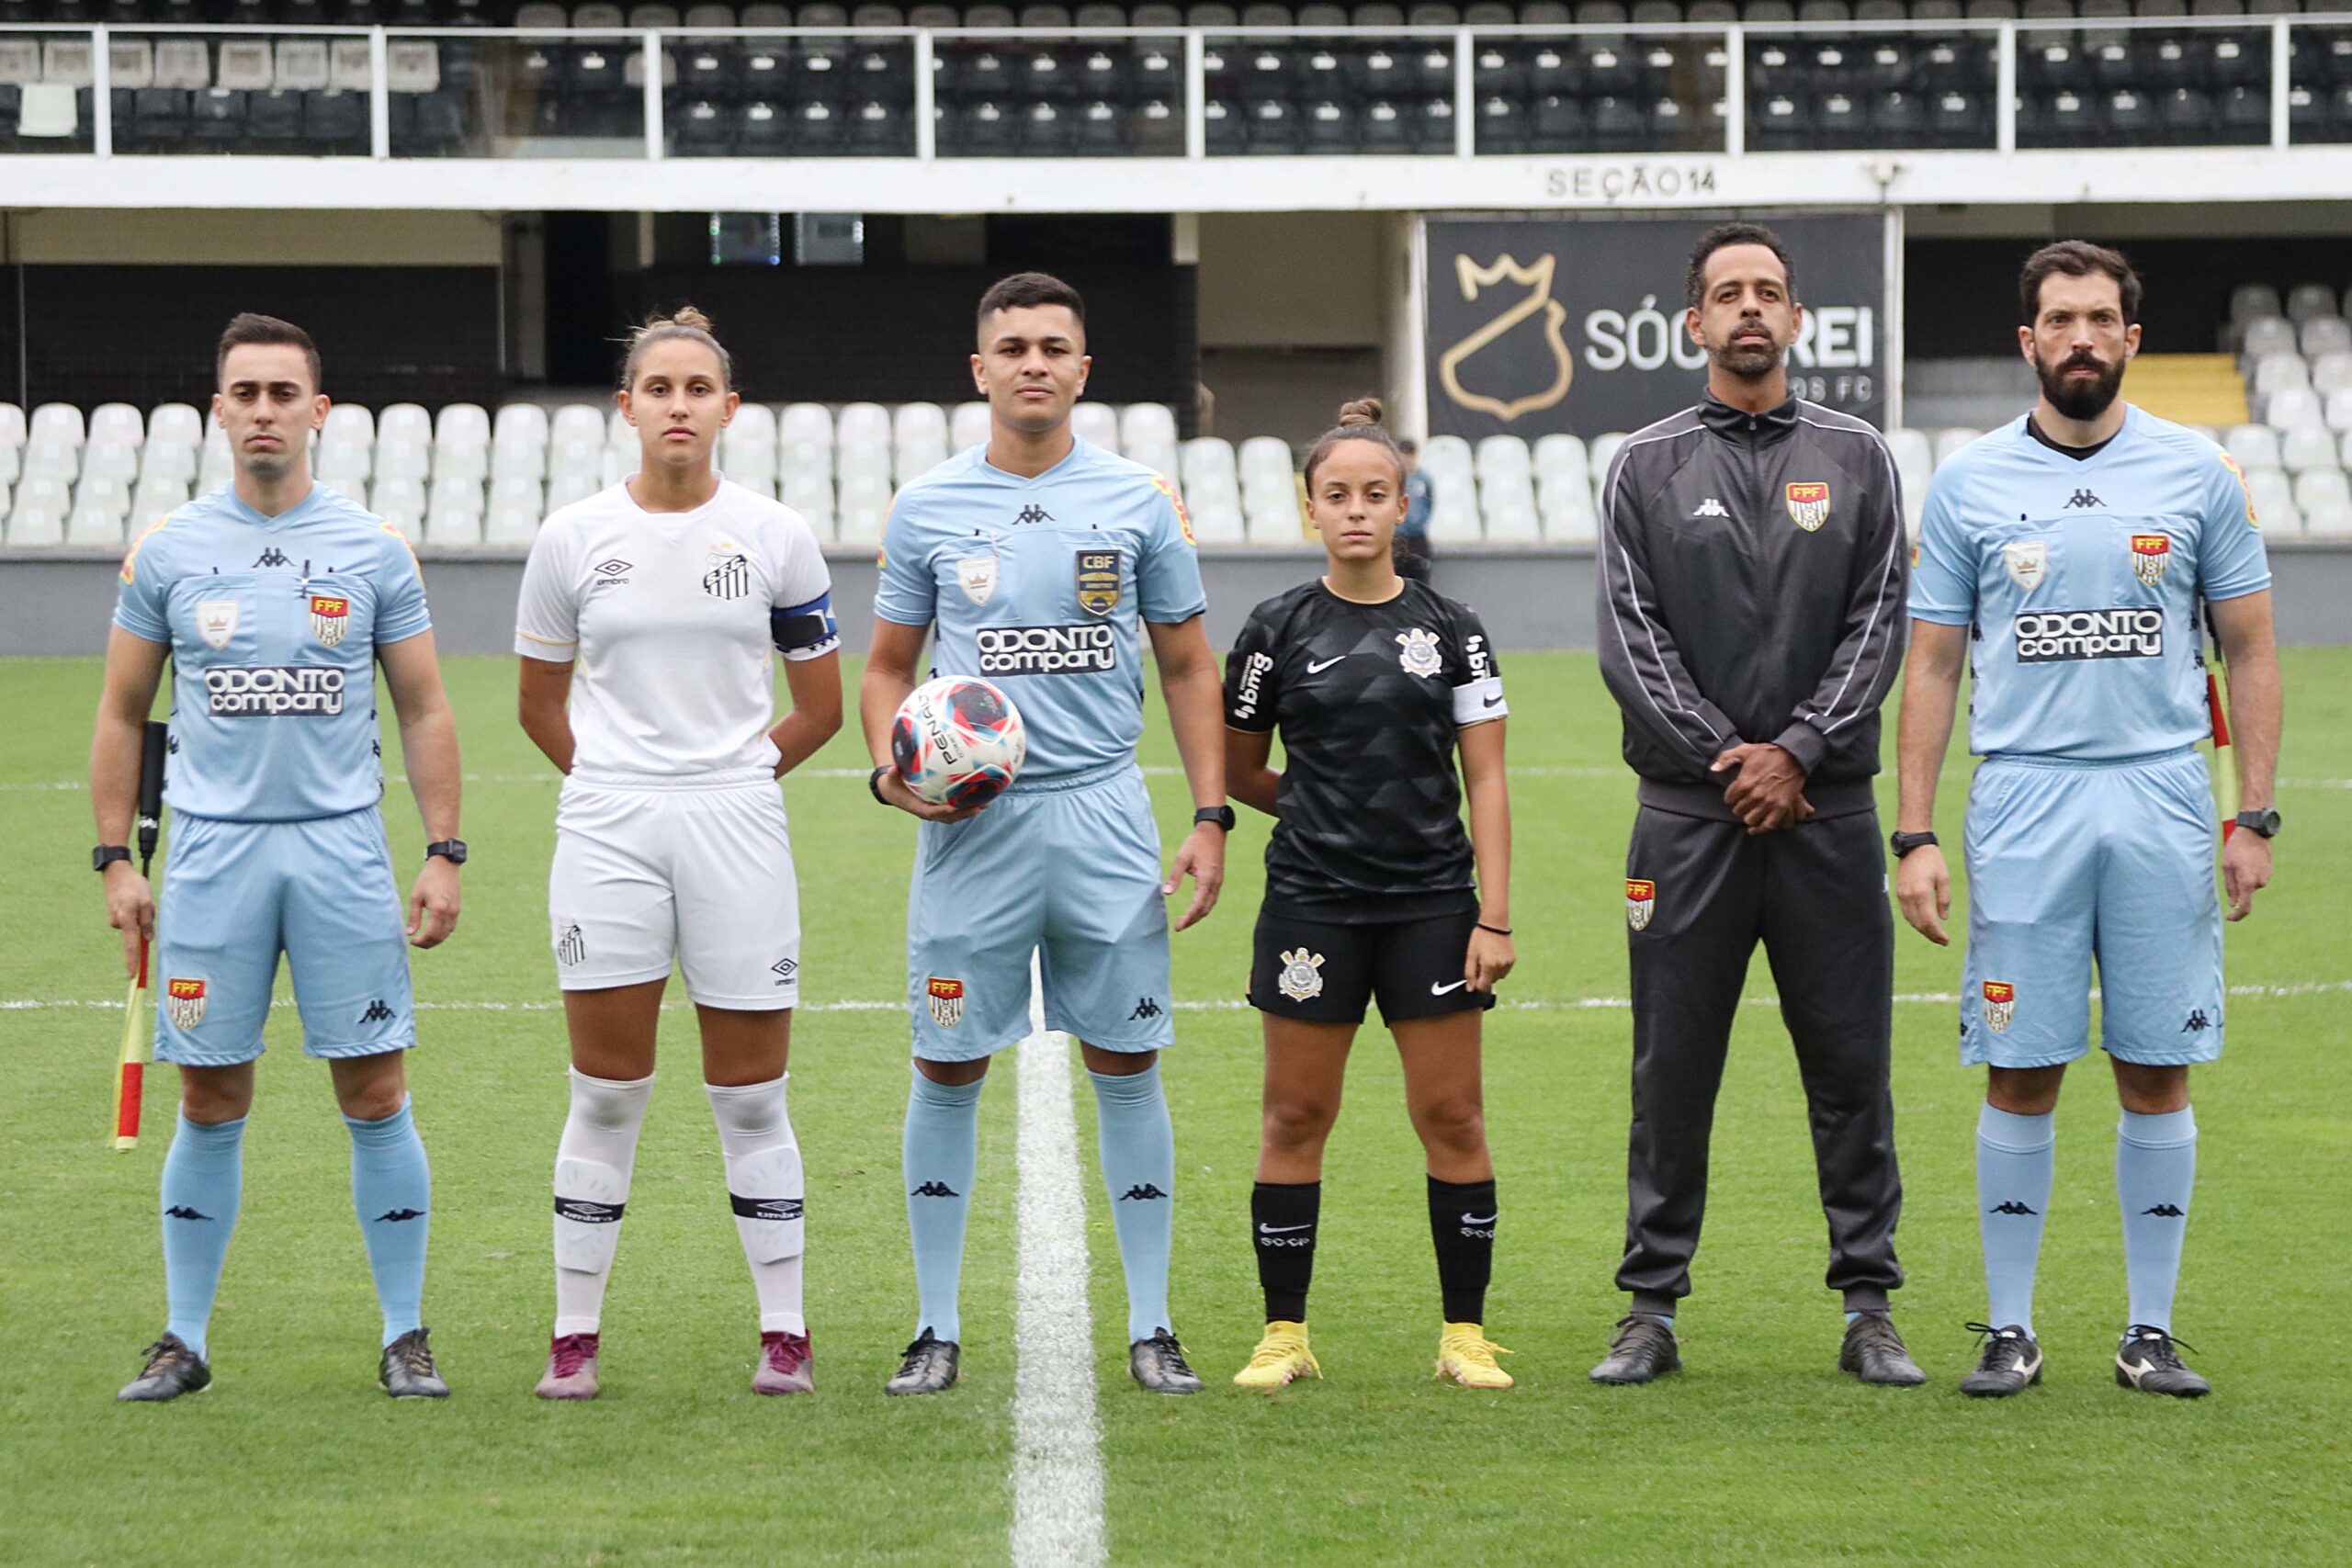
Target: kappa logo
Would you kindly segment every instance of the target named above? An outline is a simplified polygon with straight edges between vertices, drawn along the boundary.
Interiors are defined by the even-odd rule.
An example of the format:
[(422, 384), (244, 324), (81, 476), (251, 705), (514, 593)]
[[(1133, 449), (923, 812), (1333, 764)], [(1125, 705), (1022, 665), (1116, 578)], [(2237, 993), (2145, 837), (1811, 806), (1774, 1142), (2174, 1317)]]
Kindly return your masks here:
[(2143, 1215), (2170, 1218), (2178, 1218), (2185, 1217), (2185, 1211), (2177, 1206), (2169, 1202), (2163, 1202), (2142, 1211)]
[(1277, 976), (1277, 987), (1285, 998), (1297, 1002), (1306, 1001), (1321, 994), (1324, 983), (1319, 970), (1326, 962), (1325, 955), (1311, 953), (1303, 945), (1297, 949), (1279, 954), (1283, 966)]
[(175, 1025), (185, 1031), (196, 1028), (205, 1015), (207, 1005), (207, 982), (202, 978), (171, 977), (167, 982), (164, 999), (167, 1014)]
[(1711, 496), (1703, 500), (1690, 513), (1691, 518), (1728, 518), (1730, 514), (1727, 508), (1716, 498)]
[(1155, 998), (1148, 996), (1141, 998), (1129, 1018), (1129, 1021), (1147, 1021), (1163, 1016), (1163, 1010)]
[(2064, 505), (2064, 509), (2099, 509), (2105, 504), (2089, 488), (2082, 488), (2074, 491)]
[(290, 565), (290, 559), (283, 551), (273, 546), (263, 550), (254, 563), (254, 570), (284, 568)]
[(706, 571), (700, 581), (704, 592), (720, 600), (731, 602), (749, 592), (749, 563), (746, 556), (739, 552), (714, 550), (706, 557)]
[(770, 966), (771, 970), (777, 977), (775, 985), (782, 986), (793, 983), (797, 975), (797, 960), (786, 956)]
[(2202, 1009), (2192, 1010), (2188, 1015), (2181, 1032), (2199, 1033), (2212, 1026), (2206, 1012)]
[(389, 1021), (394, 1017), (393, 1011), (381, 998), (373, 999), (359, 1018), (358, 1022), (364, 1024)]
[(934, 976), (928, 977), (926, 990), (930, 1013), (942, 1029), (954, 1029), (964, 1015), (966, 1005), (966, 984), (959, 978)]
[(165, 1209), (164, 1213), (165, 1217), (178, 1220), (211, 1222), (213, 1217), (186, 1205), (175, 1204)]
[(919, 1197), (953, 1198), (961, 1195), (943, 1181), (932, 1179), (922, 1182), (910, 1190), (910, 1196)]
[(1784, 492), (1785, 506), (1790, 516), (1799, 528), (1808, 533), (1817, 531), (1828, 519), (1831, 504), (1829, 485), (1820, 482), (1792, 482), (1786, 485)]
[(1131, 1186), (1127, 1191), (1122, 1194), (1119, 1201), (1166, 1200), (1170, 1195), (1151, 1183), (1147, 1182)]
[(2009, 1028), (2015, 1007), (2016, 995), (2014, 984), (1989, 980), (1982, 982), (1983, 1015), (1987, 1027), (1996, 1033), (2004, 1032)]
[(576, 965), (585, 960), (584, 940), (582, 929), (577, 923), (567, 923), (558, 934), (556, 942), (556, 952), (560, 964), (566, 966)]
[(1016, 526), (1055, 522), (1053, 516), (1042, 505), (1032, 503), (1022, 510), (1013, 520)]
[(427, 1212), (410, 1208), (403, 1207), (391, 1210), (378, 1217), (378, 1223), (403, 1223), (424, 1217)]
[(1645, 931), (1654, 916), (1656, 887), (1654, 880), (1628, 878), (1625, 885), (1626, 911), (1629, 927), (1635, 931)]
[(1408, 674), (1425, 678), (1439, 675), (1442, 666), (1439, 639), (1433, 632), (1416, 627), (1399, 634), (1394, 639), (1400, 647), (1400, 667)]
[(314, 634), (323, 646), (333, 649), (343, 640), (350, 625), (350, 601), (346, 596), (313, 594), (309, 601), (311, 623)]
[(196, 607), (197, 626), (203, 641), (215, 649), (225, 649), (233, 637), (240, 619), (240, 601), (232, 600), (199, 600)]
[(2162, 534), (2136, 534), (2131, 536), (2130, 547), (2135, 576), (2144, 586), (2154, 587), (2160, 582), (2169, 563), (2170, 543), (2168, 536)]
[(2038, 1211), (2018, 1200), (2007, 1200), (1992, 1207), (1988, 1213), (2015, 1216), (2038, 1214)]

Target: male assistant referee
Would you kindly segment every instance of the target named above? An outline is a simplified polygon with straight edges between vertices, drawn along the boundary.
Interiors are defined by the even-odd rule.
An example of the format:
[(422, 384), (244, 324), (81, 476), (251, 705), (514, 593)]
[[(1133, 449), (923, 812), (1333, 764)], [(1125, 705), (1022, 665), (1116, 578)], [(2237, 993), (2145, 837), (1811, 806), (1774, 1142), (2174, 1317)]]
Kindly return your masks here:
[(1838, 1365), (1868, 1383), (1924, 1382), (1890, 1322), (1887, 1293), (1902, 1281), (1893, 1247), (1900, 1200), (1888, 1079), (1894, 942), (1871, 779), (1879, 770), (1879, 710), (1903, 652), (1904, 534), (1898, 481), (1884, 445), (1868, 423), (1790, 396), (1783, 359), (1802, 323), (1786, 249), (1768, 228), (1730, 222), (1702, 235), (1689, 265), (1686, 328), (1710, 357), (1706, 400), (1628, 438), (1606, 476), (1599, 568), (1600, 668), (1623, 713), (1623, 757), (1642, 778), (1626, 881), (1634, 1039), (1626, 1253), (1615, 1279), (1633, 1299), (1594, 1382), (1643, 1383), (1680, 1366), (1672, 1324), (1701, 1231), (1714, 1100), (1752, 950), (1762, 938), (1800, 1064), (1831, 1247), (1826, 1284), (1843, 1294), (1848, 1322)]

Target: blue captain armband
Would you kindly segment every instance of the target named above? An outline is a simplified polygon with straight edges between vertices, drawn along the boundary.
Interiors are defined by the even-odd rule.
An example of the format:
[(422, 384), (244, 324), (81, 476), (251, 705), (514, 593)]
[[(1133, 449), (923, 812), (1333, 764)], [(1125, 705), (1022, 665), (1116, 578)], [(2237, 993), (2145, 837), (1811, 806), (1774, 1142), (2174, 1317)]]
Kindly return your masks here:
[(772, 608), (770, 616), (772, 638), (775, 649), (788, 659), (816, 657), (839, 646), (838, 627), (829, 591), (812, 601), (795, 606)]

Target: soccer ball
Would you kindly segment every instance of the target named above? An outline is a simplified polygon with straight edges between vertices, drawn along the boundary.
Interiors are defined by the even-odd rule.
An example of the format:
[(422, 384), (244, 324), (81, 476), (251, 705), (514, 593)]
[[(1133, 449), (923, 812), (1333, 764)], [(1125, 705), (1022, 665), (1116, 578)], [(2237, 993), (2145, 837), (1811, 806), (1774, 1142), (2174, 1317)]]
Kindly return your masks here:
[(900, 706), (893, 722), (891, 744), (895, 770), (921, 800), (961, 808), (980, 806), (1011, 787), (1025, 759), (1026, 738), (1024, 723), (1009, 697), (998, 686), (970, 676), (943, 676), (916, 688)]

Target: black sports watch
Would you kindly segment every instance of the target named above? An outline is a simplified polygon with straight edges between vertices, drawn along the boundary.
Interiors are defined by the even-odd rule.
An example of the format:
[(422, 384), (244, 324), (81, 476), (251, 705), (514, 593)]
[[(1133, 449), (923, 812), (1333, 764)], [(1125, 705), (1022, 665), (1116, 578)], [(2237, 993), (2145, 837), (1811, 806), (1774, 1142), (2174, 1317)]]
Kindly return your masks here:
[(1931, 830), (1913, 833), (1897, 830), (1891, 834), (1889, 841), (1893, 855), (1899, 860), (1918, 848), (1939, 845), (1938, 834)]
[(129, 862), (132, 858), (131, 852), (126, 845), (102, 845), (96, 846), (92, 852), (92, 864), (94, 872), (102, 873), (108, 865), (117, 862)]
[(1195, 824), (1214, 824), (1228, 833), (1235, 829), (1237, 821), (1236, 812), (1228, 804), (1197, 808), (1193, 819)]
[(467, 844), (461, 840), (451, 839), (426, 844), (424, 853), (427, 860), (436, 857), (447, 859), (456, 865), (463, 865), (468, 860), (469, 852)]
[(2261, 809), (2240, 811), (2233, 819), (2234, 825), (2267, 840), (2276, 837), (2280, 830), (2282, 818), (2276, 807), (2266, 807)]

